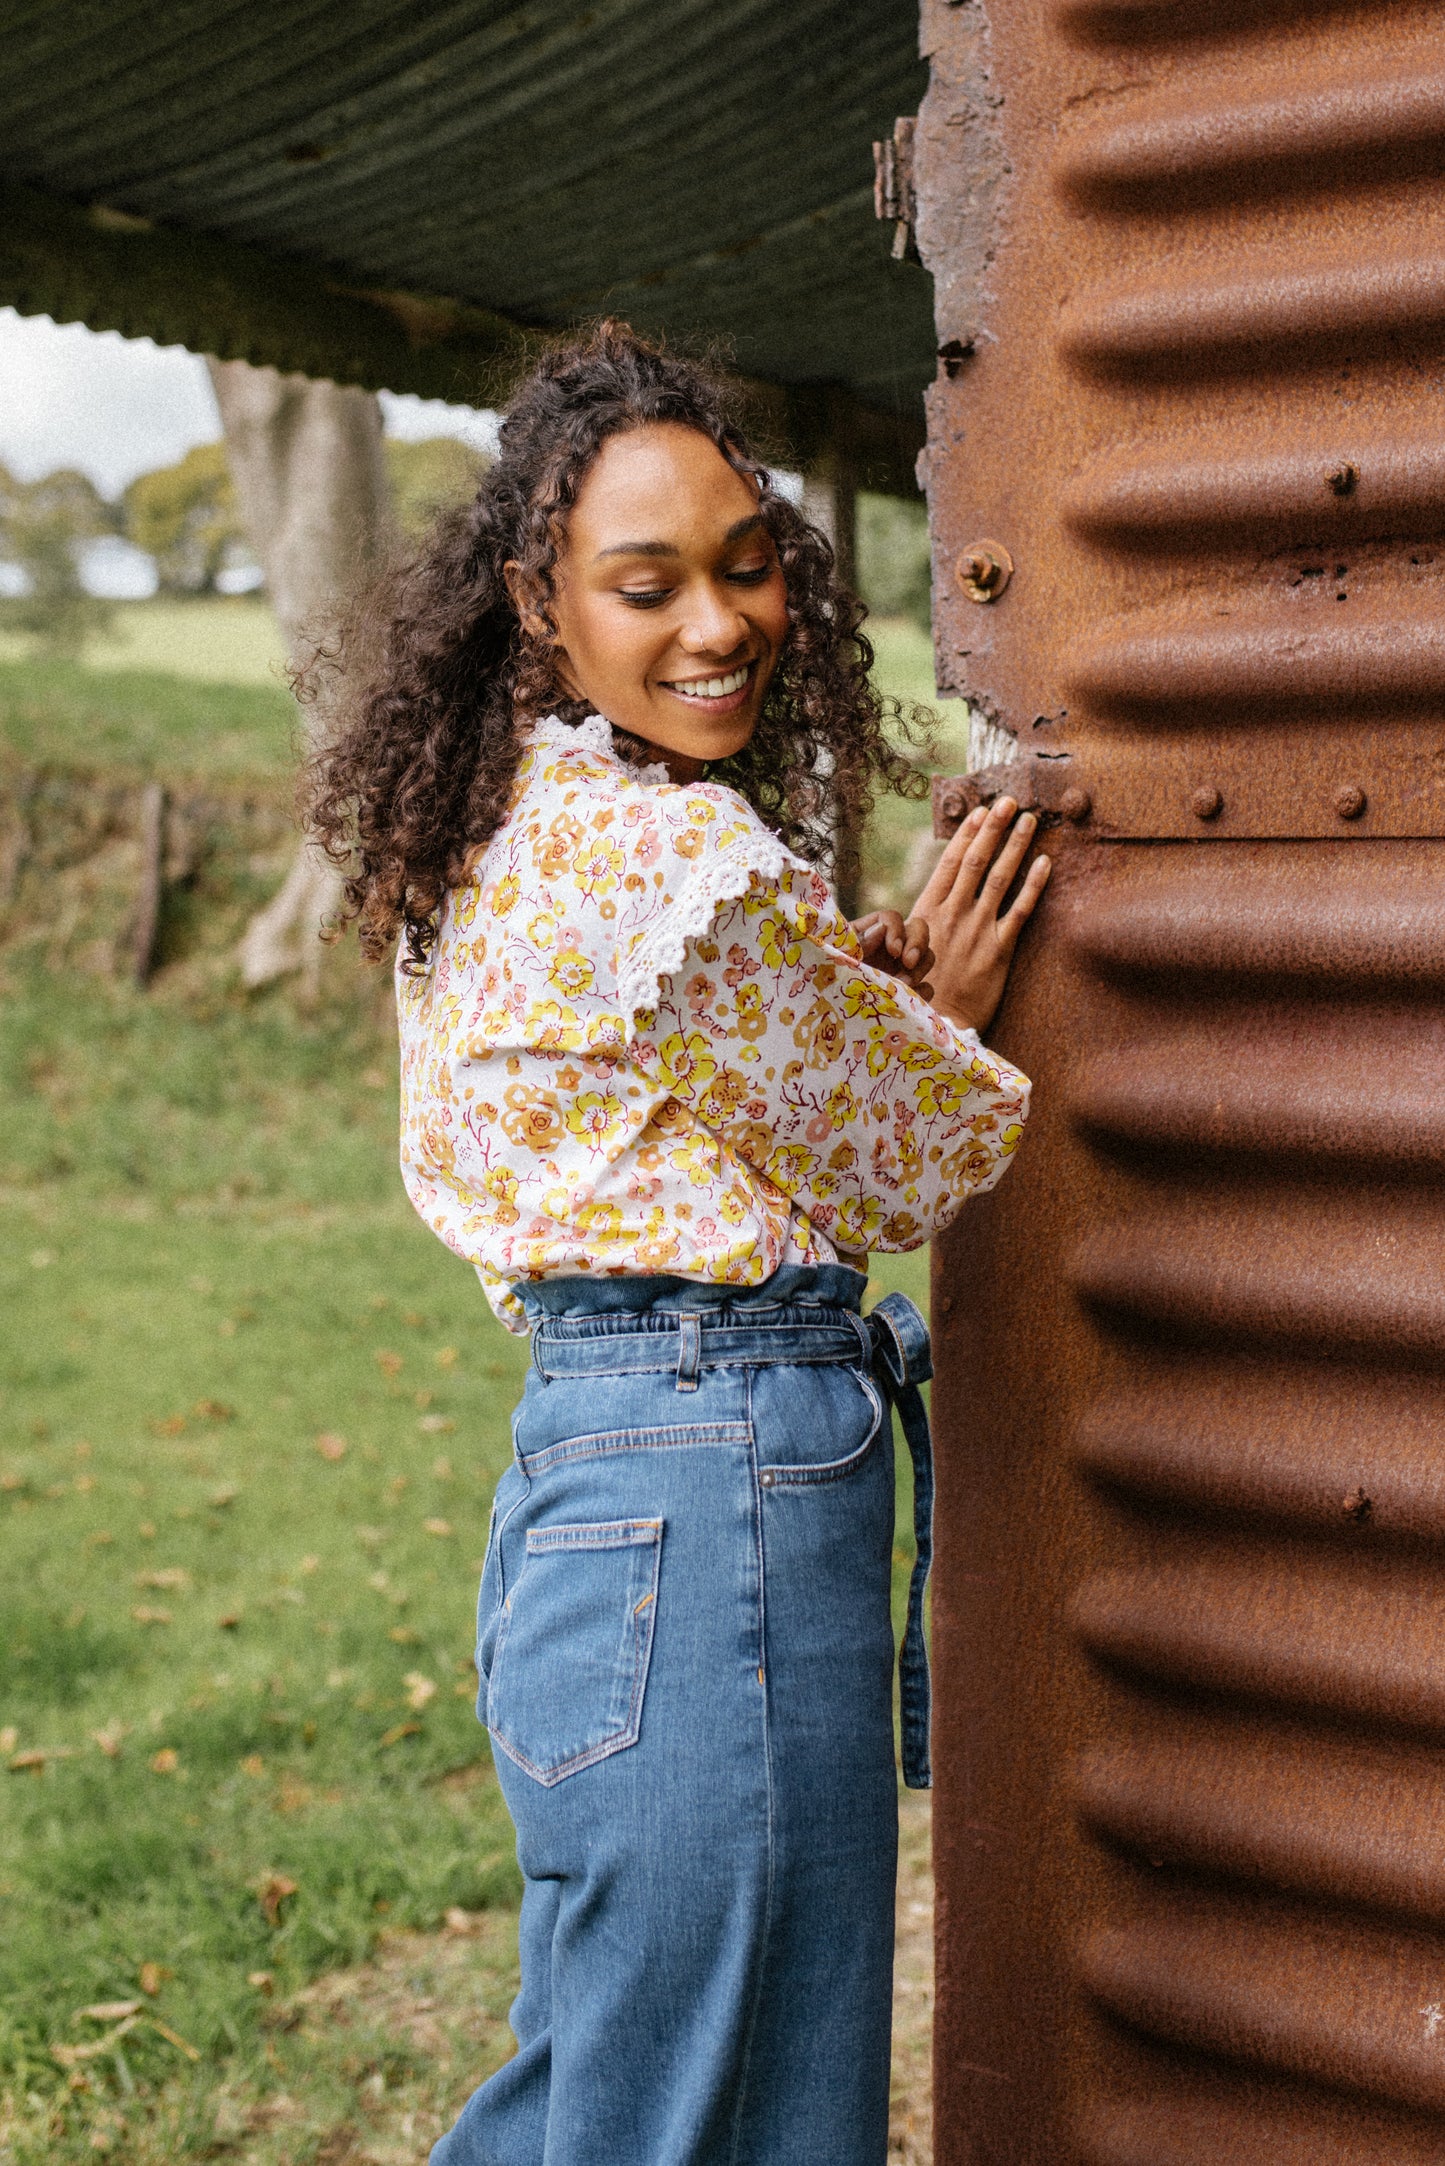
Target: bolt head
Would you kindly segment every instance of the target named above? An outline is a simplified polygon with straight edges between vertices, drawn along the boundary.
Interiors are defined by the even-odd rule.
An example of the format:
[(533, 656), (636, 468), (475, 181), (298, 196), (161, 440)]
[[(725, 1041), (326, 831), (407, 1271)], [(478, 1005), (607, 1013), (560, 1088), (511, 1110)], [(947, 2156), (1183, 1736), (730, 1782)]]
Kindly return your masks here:
[(1223, 808), (1223, 796), (1216, 786), (1202, 785), (1194, 790), (1190, 799), (1190, 807), (1196, 817), (1202, 820), (1212, 820), (1218, 817)]
[(1065, 819), (1077, 823), (1088, 818), (1092, 808), (1092, 800), (1089, 792), (1078, 786), (1071, 786), (1062, 793), (1059, 802), (1059, 810)]
[(1000, 543), (984, 539), (966, 549), (957, 560), (955, 571), (960, 588), (969, 599), (977, 603), (987, 603), (997, 598), (1007, 585), (1014, 567), (1010, 552)]
[(1341, 819), (1352, 820), (1359, 818), (1365, 810), (1368, 802), (1366, 792), (1357, 784), (1345, 784), (1336, 790), (1333, 799), (1334, 810)]

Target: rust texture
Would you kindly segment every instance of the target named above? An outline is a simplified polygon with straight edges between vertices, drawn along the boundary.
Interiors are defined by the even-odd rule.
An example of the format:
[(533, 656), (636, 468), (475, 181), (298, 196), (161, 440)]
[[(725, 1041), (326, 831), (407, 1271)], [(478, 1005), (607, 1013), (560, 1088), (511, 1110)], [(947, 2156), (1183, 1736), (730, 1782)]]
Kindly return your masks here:
[[(1440, 0), (923, 0), (932, 85), (915, 136), (916, 235), (937, 287), (939, 360), (925, 461), (934, 543), (939, 683), (974, 701), (977, 772), (936, 785), (937, 832), (1004, 790), (1038, 810), (1057, 869), (992, 1036), (1036, 1078), (1036, 1112), (1018, 1166), (937, 1248), (934, 1312), (940, 1498), (934, 1628), (938, 1675), (936, 2157), (948, 2166), (1418, 2166), (1445, 2158), (1445, 414), (1445, 4)], [(977, 593), (985, 555), (1011, 567)]]

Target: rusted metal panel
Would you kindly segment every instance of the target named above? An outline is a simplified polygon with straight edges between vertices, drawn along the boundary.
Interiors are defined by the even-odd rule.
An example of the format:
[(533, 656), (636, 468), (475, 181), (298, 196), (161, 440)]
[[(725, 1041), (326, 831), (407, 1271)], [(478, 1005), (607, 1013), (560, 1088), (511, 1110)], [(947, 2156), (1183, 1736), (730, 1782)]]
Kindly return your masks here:
[(1445, 2156), (1445, 654), (1445, 41), (1439, 1), (1173, 0), (924, 0), (933, 83), (914, 138), (918, 242), (938, 284), (940, 361), (927, 449), (940, 683), (975, 700), (992, 766), (935, 792), (939, 830), (1004, 788), (1040, 809), (1058, 870), (993, 1034), (1037, 1079), (1036, 1117), (1016, 1171), (939, 1246), (935, 1290), (939, 1458), (936, 2144), (941, 2166), (1419, 2166)]

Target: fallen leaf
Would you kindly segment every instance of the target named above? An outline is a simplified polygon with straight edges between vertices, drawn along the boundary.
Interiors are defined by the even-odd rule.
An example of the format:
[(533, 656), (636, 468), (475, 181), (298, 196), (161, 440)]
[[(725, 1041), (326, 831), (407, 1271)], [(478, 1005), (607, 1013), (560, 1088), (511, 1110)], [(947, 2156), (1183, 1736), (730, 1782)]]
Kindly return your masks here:
[(388, 1575), (383, 1569), (369, 1575), (369, 1584), (373, 1590), (380, 1593), (387, 1591), (390, 1583)]
[(160, 1993), (163, 1983), (175, 1974), (170, 1968), (153, 1961), (147, 1961), (141, 1964), (138, 1973), (138, 1982), (144, 1994), (153, 1998)]
[(159, 1774), (172, 1774), (178, 1771), (179, 1763), (179, 1754), (174, 1748), (161, 1748), (151, 1759), (150, 1766), (152, 1771)]
[(279, 1925), (281, 1909), (284, 1902), (299, 1892), (299, 1883), (283, 1874), (273, 1872), (264, 1877), (257, 1887), (257, 1897), (267, 1922), (273, 1928)]
[(192, 1584), (192, 1577), (188, 1570), (177, 1566), (148, 1571), (136, 1575), (135, 1584), (139, 1587), (159, 1590), (188, 1591)]
[(140, 2018), (132, 2013), (102, 2038), (75, 2046), (53, 2045), (50, 2049), (52, 2057), (63, 2067), (71, 2067), (78, 2063), (99, 2057), (112, 2051), (118, 2041), (132, 2029)]
[(462, 1681), (454, 1685), (453, 1690), (454, 1695), (460, 1699), (470, 1700), (476, 1697), (477, 1687), (475, 1681)]
[(409, 1736), (423, 1734), (423, 1725), (417, 1722), (403, 1722), (384, 1733), (379, 1741), (380, 1750), (388, 1748)]
[(236, 1610), (223, 1613), (217, 1619), (217, 1628), (224, 1630), (233, 1630), (239, 1627), (243, 1620), (243, 1611)]
[(479, 1919), (459, 1906), (449, 1906), (444, 1913), (444, 1922), (447, 1932), (456, 1935), (466, 1935), (476, 1930)]
[(216, 1422), (229, 1422), (235, 1418), (235, 1409), (224, 1403), (210, 1398), (204, 1398), (195, 1403), (193, 1412), (196, 1417)]
[(393, 1378), (399, 1374), (404, 1366), (404, 1358), (393, 1351), (383, 1349), (376, 1352), (374, 1356), (377, 1365), (387, 1377)]
[(218, 1486), (210, 1492), (207, 1501), (212, 1509), (225, 1509), (232, 1505), (240, 1493), (240, 1486), (232, 1481)]
[(433, 1478), (442, 1482), (449, 1482), (455, 1477), (452, 1463), (448, 1457), (441, 1456), (434, 1461), (432, 1469)]
[(348, 1448), (347, 1440), (338, 1433), (328, 1431), (319, 1433), (315, 1440), (315, 1449), (324, 1460), (333, 1463), (339, 1462), (345, 1455)]
[(147, 2024), (193, 2062), (198, 2062), (201, 2057), (199, 2050), (188, 2042), (166, 2024), (153, 2014), (148, 2014), (146, 2018)]
[(438, 1688), (434, 1680), (419, 1671), (414, 1671), (406, 1674), (403, 1680), (406, 1690), (407, 1705), (414, 1711), (421, 1712), (436, 1694)]
[(91, 2004), (76, 2011), (72, 2021), (88, 2020), (110, 2023), (118, 2022), (138, 2013), (143, 2004), (140, 2000), (132, 1999)]
[(156, 1529), (154, 1523), (147, 1521), (139, 1523), (137, 1531), (139, 1538), (147, 1541), (154, 1540), (156, 1536)]
[(19, 1473), (12, 1470), (6, 1470), (0, 1473), (0, 1492), (9, 1493), (17, 1492), (23, 1489), (25, 1485), (25, 1477)]
[(313, 1574), (320, 1568), (321, 1558), (316, 1554), (306, 1554), (300, 1561), (299, 1569), (302, 1574), (309, 1575)]
[(437, 1351), (434, 1357), (436, 1365), (444, 1369), (449, 1369), (455, 1366), (460, 1357), (458, 1348), (451, 1346), (446, 1346)]
[(125, 1726), (116, 1718), (112, 1718), (105, 1726), (91, 1733), (93, 1741), (108, 1758), (118, 1758), (126, 1731)]
[(153, 1434), (159, 1437), (174, 1437), (184, 1432), (187, 1425), (186, 1417), (180, 1413), (162, 1418), (151, 1418), (148, 1422), (148, 1426)]
[(132, 1619), (143, 1626), (168, 1625), (172, 1622), (172, 1613), (167, 1609), (143, 1606), (137, 1606), (131, 1610)]
[(391, 1628), (388, 1633), (389, 1639), (398, 1645), (409, 1645), (418, 1643), (421, 1635), (413, 1628), (403, 1625), (399, 1625)]
[(19, 1734), (18, 1729), (12, 1725), (6, 1725), (0, 1732), (0, 1754), (9, 1754), (15, 1751), (18, 1744)]
[(96, 1487), (95, 1477), (88, 1473), (83, 1473), (75, 1477), (73, 1486), (76, 1492), (85, 1495), (90, 1494)]
[(451, 1536), (453, 1529), (450, 1523), (442, 1518), (427, 1518), (423, 1523), (424, 1531), (433, 1537), (444, 1538)]
[(418, 1424), (419, 1431), (425, 1434), (449, 1434), (455, 1431), (456, 1424), (452, 1418), (438, 1414), (430, 1414), (423, 1417)]
[(114, 1535), (108, 1530), (96, 1530), (86, 1537), (85, 1547), (92, 1547), (108, 1546), (114, 1542)]
[(385, 1538), (385, 1530), (362, 1525), (355, 1530), (357, 1540), (366, 1548), (373, 1549), (379, 1546)]
[(242, 1758), (239, 1764), (241, 1772), (252, 1777), (260, 1777), (265, 1775), (265, 1764), (263, 1756), (258, 1753), (251, 1753)]
[(402, 1312), (401, 1321), (410, 1328), (423, 1328), (426, 1323), (426, 1317), (419, 1312), (412, 1310)]
[(9, 1762), (10, 1772), (43, 1772), (49, 1755), (42, 1749), (32, 1749), (17, 1754)]
[(274, 1974), (268, 1971), (258, 1970), (247, 1974), (247, 1984), (268, 1997), (274, 1990)]
[(435, 1397), (434, 1391), (428, 1387), (415, 1391), (414, 1396), (414, 1403), (419, 1411), (424, 1411), (432, 1405)]

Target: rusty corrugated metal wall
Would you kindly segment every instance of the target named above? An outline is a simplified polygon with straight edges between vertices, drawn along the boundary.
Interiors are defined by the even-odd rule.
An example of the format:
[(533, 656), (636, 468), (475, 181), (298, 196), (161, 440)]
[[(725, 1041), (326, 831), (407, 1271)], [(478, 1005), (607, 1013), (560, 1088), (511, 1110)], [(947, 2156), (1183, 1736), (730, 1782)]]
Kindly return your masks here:
[[(935, 1290), (940, 1445), (937, 2146), (939, 2166), (1419, 2166), (1445, 2158), (1445, 1196), (1445, 8), (1402, 0), (1170, 0), (924, 0), (933, 81), (917, 132), (918, 237), (936, 284), (942, 367), (929, 412), (941, 680), (979, 701), (989, 750), (1057, 820), (1055, 881), (993, 1035), (1037, 1079), (1038, 1114), (1016, 1170), (940, 1247)], [(955, 574), (985, 575), (992, 542), (1015, 566), (976, 603)]]

